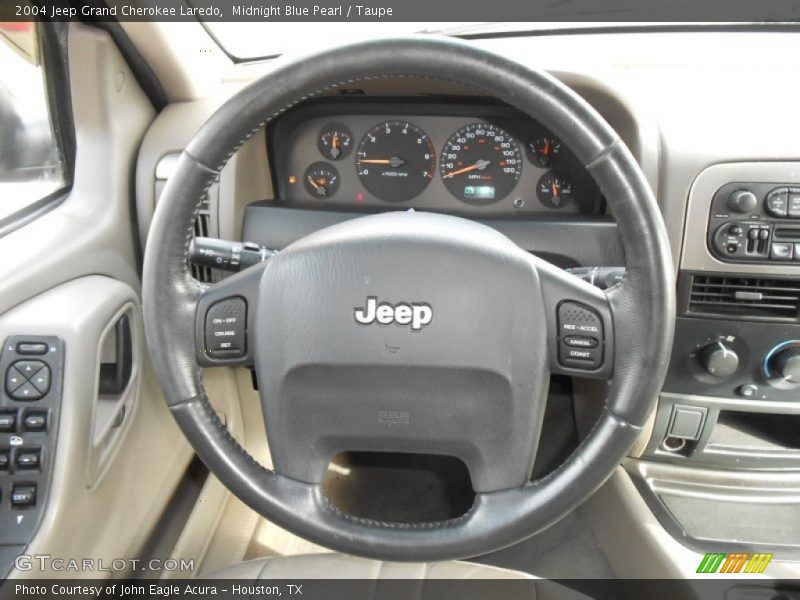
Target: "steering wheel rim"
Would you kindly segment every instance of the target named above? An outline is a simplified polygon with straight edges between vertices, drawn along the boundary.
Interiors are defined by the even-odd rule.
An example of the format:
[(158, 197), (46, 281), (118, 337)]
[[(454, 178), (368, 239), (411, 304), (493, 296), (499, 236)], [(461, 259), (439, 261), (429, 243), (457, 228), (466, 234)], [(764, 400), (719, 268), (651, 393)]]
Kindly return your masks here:
[[(202, 127), (182, 154), (160, 200), (150, 230), (144, 265), (143, 302), (146, 334), (154, 368), (173, 416), (205, 464), (231, 491), (260, 514), (304, 538), (347, 553), (388, 560), (438, 560), (470, 557), (504, 547), (541, 531), (578, 506), (607, 479), (631, 447), (656, 402), (671, 350), (675, 305), (672, 264), (664, 225), (650, 188), (630, 152), (606, 122), (583, 99), (553, 77), (459, 41), (427, 37), (386, 39), (347, 46), (281, 65), (228, 100)], [(200, 203), (228, 160), (247, 139), (272, 119), (308, 97), (345, 84), (386, 77), (431, 78), (464, 84), (509, 103), (553, 130), (596, 179), (616, 218), (626, 256), (625, 280), (603, 295), (613, 328), (613, 375), (607, 403), (596, 425), (566, 462), (545, 477), (516, 488), (479, 493), (471, 510), (459, 518), (433, 523), (382, 523), (343, 514), (328, 502), (319, 486), (270, 471), (258, 464), (229, 434), (210, 405), (203, 388), (196, 353), (197, 309), (210, 288), (192, 279), (187, 267), (188, 248)], [(566, 287), (588, 302), (601, 302), (596, 294), (569, 281), (566, 275), (534, 258), (532, 268), (553, 287)], [(226, 281), (240, 283), (249, 276), (243, 273)]]

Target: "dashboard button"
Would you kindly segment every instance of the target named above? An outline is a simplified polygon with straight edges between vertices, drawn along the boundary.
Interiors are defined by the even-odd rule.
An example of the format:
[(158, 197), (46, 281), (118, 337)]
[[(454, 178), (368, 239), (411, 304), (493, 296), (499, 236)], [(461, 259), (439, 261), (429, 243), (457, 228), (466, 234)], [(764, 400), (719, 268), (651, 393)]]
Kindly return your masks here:
[(6, 449), (0, 451), (0, 470), (7, 470), (9, 466), (10, 458), (10, 450)]
[(785, 261), (792, 260), (793, 256), (793, 243), (773, 243), (771, 247), (770, 257), (775, 260), (783, 260)]
[(788, 195), (788, 210), (787, 210), (789, 218), (800, 218), (800, 188), (790, 188)]
[(787, 218), (789, 189), (784, 187), (782, 188), (777, 188), (769, 192), (765, 200), (765, 211), (771, 216), (777, 218)]

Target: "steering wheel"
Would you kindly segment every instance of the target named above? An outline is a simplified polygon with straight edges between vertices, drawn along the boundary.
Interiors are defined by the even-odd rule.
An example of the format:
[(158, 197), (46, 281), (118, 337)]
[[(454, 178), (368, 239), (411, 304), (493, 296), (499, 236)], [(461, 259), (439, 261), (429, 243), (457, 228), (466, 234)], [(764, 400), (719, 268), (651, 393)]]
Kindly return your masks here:
[[(160, 200), (150, 230), (144, 266), (143, 303), (146, 334), (153, 365), (173, 417), (210, 471), (257, 513), (302, 537), (342, 552), (389, 560), (440, 560), (474, 556), (505, 547), (545, 529), (582, 503), (608, 478), (632, 446), (656, 401), (670, 355), (674, 309), (673, 272), (664, 225), (652, 192), (625, 144), (585, 101), (553, 77), (459, 41), (422, 37), (389, 39), (346, 46), (280, 65), (232, 97), (204, 124), (182, 154)], [(626, 257), (626, 275), (618, 285), (604, 292), (526, 252), (490, 227), (452, 216), (398, 211), (357, 218), (310, 234), (263, 263), (209, 286), (196, 282), (187, 269), (187, 254), (198, 206), (232, 154), (263, 125), (297, 103), (338, 86), (390, 77), (438, 79), (461, 83), (510, 104), (547, 126), (571, 148), (598, 183), (616, 218)], [(350, 450), (454, 455), (467, 466), (476, 495), (471, 510), (456, 519), (425, 523), (378, 522), (341, 513), (325, 496), (320, 482), (333, 455)], [(607, 400), (596, 425), (567, 460), (544, 478), (530, 481), (551, 373), (609, 379)], [(250, 365), (255, 371), (275, 470), (262, 467), (231, 437), (212, 409), (201, 383), (201, 366)]]

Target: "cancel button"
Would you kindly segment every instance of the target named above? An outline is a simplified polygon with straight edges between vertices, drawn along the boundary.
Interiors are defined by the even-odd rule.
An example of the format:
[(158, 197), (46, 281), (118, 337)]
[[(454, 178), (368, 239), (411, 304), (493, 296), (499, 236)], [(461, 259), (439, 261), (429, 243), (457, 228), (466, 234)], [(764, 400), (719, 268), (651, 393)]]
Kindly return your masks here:
[(564, 344), (570, 347), (579, 348), (594, 348), (598, 346), (599, 342), (596, 338), (584, 336), (568, 336), (564, 338)]

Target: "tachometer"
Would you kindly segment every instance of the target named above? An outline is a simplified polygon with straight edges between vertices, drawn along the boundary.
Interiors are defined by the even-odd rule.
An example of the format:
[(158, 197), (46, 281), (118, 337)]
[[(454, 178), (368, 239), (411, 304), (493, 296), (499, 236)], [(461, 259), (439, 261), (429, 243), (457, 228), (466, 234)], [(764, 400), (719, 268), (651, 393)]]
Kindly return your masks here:
[(402, 202), (415, 197), (425, 189), (431, 180), (436, 166), (435, 150), (429, 138), (420, 128), (406, 121), (388, 121), (375, 126), (367, 132), (359, 144), (356, 154), (356, 166), (358, 177), (369, 192), (381, 199), (391, 202)]
[(523, 159), (519, 144), (509, 133), (491, 123), (474, 123), (461, 128), (450, 137), (443, 148), (440, 161), (440, 169), (443, 181), (448, 190), (457, 198), (467, 203), (478, 205), (492, 204), (504, 198), (513, 190), (521, 176)]

